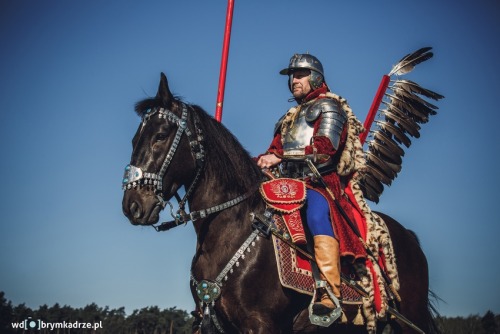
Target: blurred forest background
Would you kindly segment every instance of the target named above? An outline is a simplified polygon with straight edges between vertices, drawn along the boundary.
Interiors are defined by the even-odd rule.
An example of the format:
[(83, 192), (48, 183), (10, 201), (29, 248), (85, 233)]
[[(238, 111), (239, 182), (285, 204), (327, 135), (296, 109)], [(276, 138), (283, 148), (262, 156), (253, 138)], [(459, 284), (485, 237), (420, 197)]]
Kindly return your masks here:
[[(194, 318), (187, 311), (178, 309), (175, 307), (161, 310), (158, 306), (145, 307), (139, 310), (134, 310), (131, 314), (127, 315), (124, 307), (114, 309), (104, 308), (92, 303), (82, 308), (75, 308), (66, 305), (61, 306), (57, 303), (52, 306), (43, 305), (34, 310), (24, 304), (12, 305), (11, 301), (6, 299), (5, 293), (0, 291), (0, 333), (11, 333), (30, 332), (25, 330), (13, 329), (12, 323), (18, 323), (27, 319), (42, 320), (47, 323), (77, 322), (84, 323), (102, 323), (102, 329), (95, 330), (85, 329), (60, 329), (55, 332), (60, 334), (79, 333), (134, 334), (187, 334), (191, 333)], [(499, 334), (500, 324), (500, 315), (488, 311), (483, 315), (471, 315), (467, 317), (444, 317), (438, 316), (436, 320), (439, 328), (443, 334)], [(36, 333), (55, 333), (49, 329), (33, 331)]]

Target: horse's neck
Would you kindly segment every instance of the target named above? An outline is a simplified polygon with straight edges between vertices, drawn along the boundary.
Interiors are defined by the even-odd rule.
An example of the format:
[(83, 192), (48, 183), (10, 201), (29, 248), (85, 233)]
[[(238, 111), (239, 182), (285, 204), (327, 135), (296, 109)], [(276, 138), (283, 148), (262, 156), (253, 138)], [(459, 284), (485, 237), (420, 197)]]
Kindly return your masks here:
[[(221, 205), (255, 190), (249, 197), (237, 204), (221, 210), (195, 222), (195, 230), (197, 234), (197, 248), (192, 267), (195, 278), (197, 273), (202, 274), (207, 279), (214, 279), (252, 232), (250, 217), (251, 212), (257, 210), (263, 210), (263, 204), (256, 188), (260, 180), (254, 169), (249, 165), (241, 170), (235, 170), (228, 175), (228, 170), (222, 171), (210, 164), (217, 158), (212, 156), (207, 161), (203, 175), (200, 179), (198, 184), (190, 199), (190, 211), (203, 210)], [(242, 177), (248, 178), (248, 182), (242, 182)], [(221, 161), (217, 160), (217, 165), (221, 166)], [(241, 155), (235, 158), (243, 159)], [(248, 160), (248, 164), (253, 163)], [(242, 183), (247, 184), (245, 187)]]
[[(193, 274), (196, 278), (203, 279), (215, 279), (249, 236), (252, 232), (250, 213), (263, 209), (263, 204), (260, 200), (256, 202), (252, 194), (251, 198), (244, 201), (234, 206), (213, 214), (207, 218), (199, 220), (194, 223), (197, 239), (196, 253), (193, 260), (192, 266)], [(220, 204), (222, 202), (215, 202), (215, 197), (220, 201), (226, 201), (233, 198), (214, 196), (210, 196), (210, 201), (205, 201), (206, 205)], [(209, 190), (204, 193), (211, 193)]]
[[(254, 177), (244, 189), (242, 185), (240, 189), (235, 190), (233, 185), (237, 183), (230, 180), (222, 179), (213, 168), (207, 168), (196, 186), (189, 200), (190, 211), (196, 211), (205, 210), (209, 208), (216, 208), (215, 211), (220, 211), (235, 210), (230, 206), (232, 205), (228, 203), (229, 209), (221, 209), (220, 207), (233, 200), (237, 200), (242, 196), (254, 198), (253, 191), (258, 192), (257, 189), (260, 180)], [(246, 177), (252, 177), (247, 172)], [(248, 198), (243, 201), (248, 203)], [(236, 170), (233, 174), (236, 175)]]

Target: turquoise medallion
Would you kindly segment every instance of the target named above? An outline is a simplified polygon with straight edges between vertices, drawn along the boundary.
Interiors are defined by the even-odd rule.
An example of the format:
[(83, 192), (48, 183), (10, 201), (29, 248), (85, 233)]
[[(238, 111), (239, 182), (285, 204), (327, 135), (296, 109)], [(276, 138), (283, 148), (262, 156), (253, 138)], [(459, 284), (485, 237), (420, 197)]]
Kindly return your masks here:
[(208, 281), (206, 280), (201, 280), (196, 287), (196, 292), (199, 299), (201, 301), (204, 303), (213, 303), (220, 296), (221, 290), (220, 286), (215, 282)]

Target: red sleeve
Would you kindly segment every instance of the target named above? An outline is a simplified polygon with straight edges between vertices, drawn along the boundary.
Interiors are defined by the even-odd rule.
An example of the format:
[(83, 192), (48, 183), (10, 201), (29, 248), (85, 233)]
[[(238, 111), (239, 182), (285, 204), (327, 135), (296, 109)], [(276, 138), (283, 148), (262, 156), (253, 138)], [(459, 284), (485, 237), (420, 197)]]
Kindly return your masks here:
[(261, 154), (257, 157), (254, 159), (257, 160), (262, 156), (266, 154), (273, 154), (281, 158), (283, 155), (283, 149), (281, 139), (281, 134), (277, 133), (273, 139), (267, 151), (263, 154)]
[(267, 151), (267, 152), (272, 153), (279, 157), (283, 156), (283, 148), (281, 138), (281, 133), (277, 133), (274, 138), (270, 146)]
[(334, 155), (336, 152), (329, 138), (324, 136), (316, 136), (313, 140), (313, 144), (311, 145), (306, 146), (305, 150), (305, 154), (313, 154), (314, 152), (314, 148), (316, 149), (316, 153), (318, 154), (322, 154), (330, 156), (330, 157)]

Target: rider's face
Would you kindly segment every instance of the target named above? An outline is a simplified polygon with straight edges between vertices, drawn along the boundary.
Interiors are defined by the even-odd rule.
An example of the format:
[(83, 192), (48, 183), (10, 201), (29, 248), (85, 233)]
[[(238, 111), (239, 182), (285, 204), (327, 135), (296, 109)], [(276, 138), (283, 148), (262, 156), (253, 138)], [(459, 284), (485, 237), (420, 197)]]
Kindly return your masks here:
[(292, 93), (295, 98), (302, 99), (310, 93), (312, 89), (309, 82), (310, 70), (304, 69), (299, 70), (295, 70), (291, 75), (290, 73), (291, 79)]

